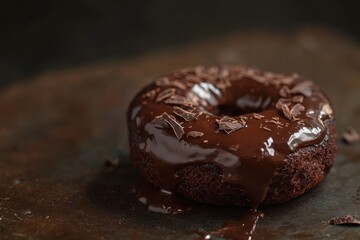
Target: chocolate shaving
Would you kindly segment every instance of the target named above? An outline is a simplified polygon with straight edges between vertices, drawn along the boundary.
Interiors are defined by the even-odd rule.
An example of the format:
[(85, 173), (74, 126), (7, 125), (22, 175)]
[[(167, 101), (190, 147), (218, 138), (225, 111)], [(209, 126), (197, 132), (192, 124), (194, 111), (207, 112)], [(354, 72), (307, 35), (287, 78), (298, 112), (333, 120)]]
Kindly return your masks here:
[(169, 84), (171, 85), (178, 88), (182, 90), (186, 90), (187, 89), (186, 85), (179, 81), (173, 81)]
[(294, 79), (298, 77), (298, 75), (297, 74), (293, 74), (292, 76), (283, 77), (279, 79), (281, 83), (282, 84), (286, 85), (290, 85), (294, 83)]
[(270, 131), (273, 131), (269, 128), (265, 126), (261, 128), (265, 129), (264, 130), (272, 132)]
[(304, 96), (300, 95), (295, 95), (297, 96), (293, 96), (291, 99), (292, 102), (297, 103), (302, 103), (304, 99)]
[(273, 119), (269, 121), (265, 121), (276, 125), (280, 125), (279, 126), (283, 124), (278, 120), (275, 120)]
[(173, 88), (170, 88), (166, 89), (158, 94), (157, 99), (156, 97), (156, 102), (160, 102), (174, 95), (176, 90)]
[(197, 83), (202, 81), (201, 78), (198, 77), (193, 75), (189, 75), (185, 77), (186, 81), (186, 83), (193, 82)]
[(187, 137), (193, 137), (194, 138), (201, 137), (205, 134), (204, 133), (197, 131), (190, 131), (189, 133), (188, 131)]
[(246, 122), (242, 119), (239, 121), (230, 117), (226, 116), (225, 116), (218, 120), (217, 118), (216, 122), (220, 125), (219, 126), (218, 130), (222, 130), (226, 132), (228, 134), (244, 127), (245, 127)]
[(177, 138), (179, 139), (183, 136), (184, 132), (183, 127), (178, 123), (173, 115), (170, 115), (165, 112), (162, 115), (163, 119), (170, 125), (174, 132)]
[(290, 94), (290, 90), (288, 86), (283, 86), (279, 91), (279, 95), (285, 98), (289, 96)]
[(298, 103), (297, 103), (290, 109), (288, 105), (287, 104), (283, 104), (281, 105), (281, 109), (285, 117), (292, 121), (300, 120), (300, 119), (296, 117), (302, 113), (300, 112), (305, 110), (305, 108), (302, 104)]
[(342, 134), (342, 138), (344, 141), (345, 142), (349, 144), (353, 144), (359, 142), (360, 140), (360, 136), (358, 132), (354, 128), (350, 127)]
[(331, 218), (328, 222), (328, 224), (333, 225), (355, 225), (360, 226), (360, 220), (357, 219), (350, 215), (346, 215), (341, 217), (337, 217)]
[(176, 105), (187, 107), (191, 107), (189, 108), (193, 107), (193, 103), (189, 101), (184, 97), (179, 95), (172, 95), (172, 96), (165, 100), (166, 105), (167, 104)]
[(276, 86), (285, 85), (289, 86), (289, 85), (293, 84), (295, 79), (294, 75), (290, 76), (287, 76), (280, 74), (265, 73), (265, 78), (266, 76), (269, 80), (270, 78), (270, 83)]
[(283, 112), (284, 116), (290, 120), (292, 119), (291, 112), (287, 104), (283, 104), (282, 103), (281, 108)]
[(265, 116), (262, 115), (257, 113), (253, 113), (254, 118), (257, 119), (261, 119), (265, 117)]
[(188, 111), (185, 110), (179, 107), (175, 106), (173, 112), (176, 115), (182, 118), (186, 121), (191, 121), (197, 118), (200, 114), (201, 113), (195, 113)]
[(295, 117), (301, 114), (302, 113), (300, 112), (305, 110), (305, 108), (302, 104), (298, 103), (294, 105), (291, 109), (291, 114)]
[(160, 116), (156, 116), (151, 122), (151, 124), (158, 125), (156, 126), (163, 127), (169, 127), (168, 123), (167, 123), (163, 117), (163, 115), (158, 115)]
[(231, 82), (228, 80), (224, 80), (220, 81), (215, 84), (218, 89), (222, 90), (226, 89), (226, 88), (231, 86)]
[(202, 74), (205, 69), (203, 66), (199, 66), (195, 67), (194, 71), (195, 69), (195, 74), (198, 76)]
[(290, 91), (293, 95), (294, 94), (298, 93), (304, 95), (306, 97), (310, 97), (312, 94), (313, 82), (309, 81), (303, 81), (294, 86)]
[(155, 84), (158, 86), (164, 86), (169, 85), (170, 80), (169, 79), (168, 77), (162, 77), (158, 79), (155, 81)]
[(156, 90), (152, 89), (154, 90), (151, 90), (144, 94), (143, 97), (151, 98), (151, 97), (155, 96), (156, 92)]
[(282, 105), (287, 105), (291, 102), (289, 101), (291, 100), (283, 98), (279, 98), (275, 106), (277, 109), (282, 110)]

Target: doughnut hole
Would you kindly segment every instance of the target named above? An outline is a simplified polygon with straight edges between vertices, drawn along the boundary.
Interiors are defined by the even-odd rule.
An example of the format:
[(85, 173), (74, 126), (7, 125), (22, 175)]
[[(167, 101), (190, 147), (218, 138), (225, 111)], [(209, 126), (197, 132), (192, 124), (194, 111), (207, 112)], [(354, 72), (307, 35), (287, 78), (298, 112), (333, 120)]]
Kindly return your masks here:
[(214, 114), (220, 116), (239, 116), (244, 114), (253, 113), (259, 113), (267, 109), (271, 106), (273, 101), (271, 97), (259, 96), (250, 94), (246, 94), (246, 95), (240, 97), (235, 100), (235, 101), (225, 104), (218, 105), (215, 109)]

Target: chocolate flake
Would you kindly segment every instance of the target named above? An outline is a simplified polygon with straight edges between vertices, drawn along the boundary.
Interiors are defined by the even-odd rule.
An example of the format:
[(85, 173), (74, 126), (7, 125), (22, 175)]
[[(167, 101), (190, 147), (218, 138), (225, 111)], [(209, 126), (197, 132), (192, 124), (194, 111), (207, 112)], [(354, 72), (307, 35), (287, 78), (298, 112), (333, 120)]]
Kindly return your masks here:
[(156, 102), (160, 102), (174, 95), (176, 90), (174, 89), (176, 88), (169, 88), (167, 89), (166, 89), (158, 94), (157, 99), (156, 97)]
[(257, 119), (261, 119), (265, 117), (265, 116), (262, 115), (257, 113), (253, 113), (254, 118)]
[(281, 107), (283, 113), (285, 117), (289, 119), (290, 120), (292, 120), (291, 112), (287, 104), (282, 104)]
[(286, 76), (282, 74), (277, 74), (265, 73), (265, 76), (270, 79), (270, 83), (276, 86), (286, 85), (288, 86), (294, 83), (294, 79), (295, 81), (294, 75), (290, 76)]
[(293, 96), (291, 99), (292, 102), (297, 103), (302, 103), (304, 99), (304, 96), (300, 95), (295, 95), (297, 96)]
[(273, 131), (269, 128), (265, 126), (261, 128), (265, 129), (264, 130), (272, 132), (270, 131)]
[(288, 86), (283, 86), (279, 91), (279, 95), (286, 98), (287, 97), (290, 95), (290, 90)]
[(302, 113), (300, 112), (305, 110), (305, 108), (302, 104), (298, 103), (294, 105), (291, 109), (291, 114), (295, 117), (301, 114)]
[(294, 94), (298, 93), (304, 95), (306, 97), (310, 97), (312, 94), (313, 82), (311, 81), (303, 81), (294, 86), (290, 91), (293, 95)]
[(353, 144), (356, 143), (360, 141), (360, 136), (358, 132), (354, 128), (350, 127), (342, 134), (342, 136), (343, 140), (347, 143), (349, 144)]
[(360, 220), (357, 219), (350, 215), (346, 215), (341, 217), (337, 217), (331, 218), (328, 222), (328, 224), (333, 225), (356, 225), (360, 226)]
[(200, 114), (201, 113), (195, 113), (188, 111), (185, 110), (179, 107), (175, 106), (173, 112), (176, 115), (182, 118), (186, 121), (191, 121), (197, 118)]
[(187, 88), (185, 84), (177, 80), (173, 81), (169, 84), (171, 85), (178, 88), (182, 90), (186, 90)]
[(162, 127), (169, 127), (168, 123), (167, 123), (163, 117), (163, 115), (158, 115), (160, 116), (156, 116), (151, 122), (151, 124), (152, 124)]
[(193, 137), (194, 138), (201, 137), (205, 134), (204, 133), (197, 131), (190, 131), (189, 133), (188, 131), (187, 137)]
[(286, 85), (290, 85), (294, 83), (295, 78), (299, 77), (298, 76), (297, 74), (292, 74), (294, 75), (290, 76), (283, 77), (279, 79), (281, 83), (282, 84)]
[(217, 119), (216, 121), (219, 125), (219, 129), (217, 130), (222, 130), (229, 134), (232, 132), (242, 128), (245, 127), (245, 122), (241, 117), (241, 120), (239, 121), (233, 118), (227, 116), (223, 116), (220, 120)]
[(168, 113), (164, 112), (162, 115), (163, 119), (170, 125), (174, 132), (177, 138), (179, 139), (183, 136), (184, 132), (183, 127), (178, 123), (173, 115), (169, 115)]
[(282, 103), (281, 108), (285, 117), (292, 121), (300, 120), (300, 119), (296, 117), (302, 113), (300, 112), (305, 110), (305, 108), (302, 104), (298, 103), (297, 103), (290, 109), (288, 105), (287, 104), (283, 104)]
[(159, 86), (164, 86), (169, 85), (169, 83), (170, 81), (168, 77), (160, 77), (162, 78), (158, 78), (155, 82), (156, 85)]
[(143, 97), (146, 98), (144, 97), (150, 98), (154, 96), (155, 96), (156, 92), (156, 90), (152, 89), (154, 90), (151, 90), (144, 94)]
[(281, 119), (278, 117), (272, 117), (273, 120), (278, 121)]
[(266, 121), (266, 122), (281, 126), (283, 124), (278, 120), (271, 119), (273, 120)]
[(282, 110), (282, 105), (285, 105), (283, 104), (287, 105), (291, 102), (289, 101), (291, 100), (283, 98), (279, 98), (275, 106), (277, 109)]
[(193, 103), (189, 101), (184, 97), (179, 95), (172, 95), (172, 96), (166, 99), (165, 102), (166, 104), (177, 105), (183, 106), (186, 107), (191, 107), (189, 108), (193, 107)]

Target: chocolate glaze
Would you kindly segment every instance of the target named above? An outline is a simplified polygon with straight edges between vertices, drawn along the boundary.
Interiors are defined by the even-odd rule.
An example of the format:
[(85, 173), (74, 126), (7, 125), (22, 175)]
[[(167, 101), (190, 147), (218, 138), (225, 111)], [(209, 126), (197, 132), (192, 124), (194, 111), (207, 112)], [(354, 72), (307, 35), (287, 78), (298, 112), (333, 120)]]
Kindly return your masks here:
[[(180, 167), (188, 164), (201, 163), (213, 163), (222, 170), (224, 181), (241, 186), (246, 193), (250, 201), (251, 207), (256, 208), (266, 197), (267, 190), (277, 168), (282, 165), (286, 156), (303, 146), (321, 142), (326, 134), (326, 128), (323, 121), (332, 115), (332, 110), (328, 101), (316, 86), (312, 83), (295, 74), (291, 76), (269, 73), (265, 73), (255, 70), (232, 66), (205, 68), (201, 67), (185, 69), (161, 77), (140, 92), (131, 103), (128, 113), (128, 122), (131, 129), (136, 129), (137, 134), (143, 140), (139, 144), (139, 149), (131, 149), (131, 151), (142, 151), (156, 161), (159, 184), (162, 189), (169, 192), (175, 191), (177, 181), (176, 170)], [(225, 116), (230, 116), (234, 122), (245, 123), (245, 125), (233, 131), (224, 131), (219, 126), (219, 122)], [(173, 113), (176, 106), (197, 114), (195, 119), (187, 121)], [(201, 137), (188, 137), (191, 130), (203, 133)], [(160, 124), (158, 121), (165, 112), (168, 120)], [(173, 132), (178, 128), (183, 132)], [(169, 92), (174, 93), (170, 97)]]
[(213, 236), (227, 239), (238, 240), (250, 240), (254, 231), (256, 227), (257, 222), (260, 218), (264, 216), (261, 212), (254, 210), (250, 210), (243, 214), (239, 220), (233, 220), (225, 222), (222, 227), (216, 230), (206, 233), (200, 232), (201, 238), (200, 236), (199, 240), (204, 240), (211, 239)]
[(182, 198), (174, 193), (166, 191), (156, 187), (142, 178), (138, 180), (138, 181), (134, 189), (138, 197), (139, 201), (146, 205), (149, 210), (154, 212), (163, 213), (170, 213), (175, 214), (184, 212), (193, 208), (194, 204), (193, 202), (187, 199)]

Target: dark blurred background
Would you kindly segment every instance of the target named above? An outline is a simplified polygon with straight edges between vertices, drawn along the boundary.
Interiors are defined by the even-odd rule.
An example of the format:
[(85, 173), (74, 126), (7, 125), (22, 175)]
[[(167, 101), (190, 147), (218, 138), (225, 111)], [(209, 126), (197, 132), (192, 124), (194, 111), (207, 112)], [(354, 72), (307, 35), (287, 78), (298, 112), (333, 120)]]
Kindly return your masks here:
[(79, 65), (111, 59), (119, 59), (142, 53), (188, 43), (192, 41), (224, 34), (228, 32), (255, 29), (263, 29), (284, 32), (304, 26), (315, 25), (334, 29), (356, 40), (360, 39), (360, 1), (305, 0), (301, 1), (281, 0), (269, 1), (254, 0), (250, 1), (242, 0), (225, 1), (215, 0), (185, 0), (181, 1), (161, 0), (111, 0), (107, 1), (97, 0), (84, 0), (62, 1), (49, 0), (27, 1), (5, 0), (0, 2), (0, 86), (4, 86), (10, 83), (29, 77), (42, 71)]

